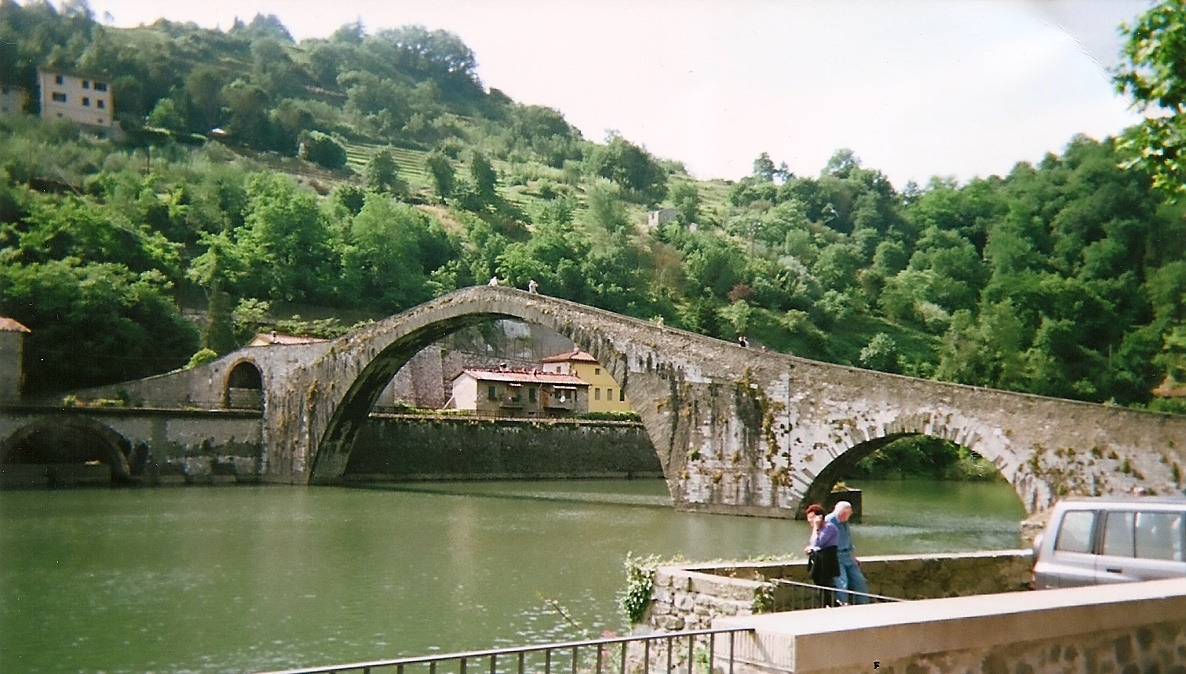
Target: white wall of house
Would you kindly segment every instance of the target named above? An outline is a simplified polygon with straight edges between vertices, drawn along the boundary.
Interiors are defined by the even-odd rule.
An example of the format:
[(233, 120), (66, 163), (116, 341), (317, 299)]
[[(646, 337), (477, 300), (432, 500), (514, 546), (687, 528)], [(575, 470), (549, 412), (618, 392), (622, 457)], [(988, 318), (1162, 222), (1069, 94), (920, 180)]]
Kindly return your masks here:
[(476, 379), (466, 373), (462, 373), (453, 381), (451, 406), (456, 409), (460, 409), (473, 410), (477, 409), (478, 395), (478, 383)]
[(108, 82), (49, 70), (38, 70), (41, 99), (41, 115), (43, 119), (68, 119), (77, 123), (108, 128), (113, 126), (114, 109), (112, 96)]

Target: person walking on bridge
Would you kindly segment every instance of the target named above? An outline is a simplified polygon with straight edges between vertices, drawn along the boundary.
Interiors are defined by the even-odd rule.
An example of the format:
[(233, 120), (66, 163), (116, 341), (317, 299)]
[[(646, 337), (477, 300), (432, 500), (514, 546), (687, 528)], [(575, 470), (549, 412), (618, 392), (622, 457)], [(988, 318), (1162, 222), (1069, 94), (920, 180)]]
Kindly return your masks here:
[(834, 525), (838, 530), (837, 555), (840, 571), (835, 584), (841, 601), (845, 603), (868, 604), (868, 587), (855, 556), (848, 521), (852, 514), (852, 504), (846, 501), (840, 501), (835, 504), (832, 514), (827, 515), (826, 520)]

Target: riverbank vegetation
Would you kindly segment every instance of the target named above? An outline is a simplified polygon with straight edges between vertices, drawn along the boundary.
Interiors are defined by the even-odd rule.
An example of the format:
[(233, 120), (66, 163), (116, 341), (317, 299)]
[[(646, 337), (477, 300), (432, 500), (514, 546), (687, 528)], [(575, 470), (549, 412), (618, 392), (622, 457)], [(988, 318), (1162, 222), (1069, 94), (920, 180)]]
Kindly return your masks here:
[(962, 446), (941, 439), (924, 436), (913, 436), (896, 441), (858, 461), (856, 465), (845, 473), (845, 479), (864, 480), (898, 480), (916, 478), (935, 480), (982, 481), (995, 481), (1003, 479), (999, 470), (988, 460)]
[[(344, 25), (328, 38), (294, 41), (275, 17), (261, 16), (223, 31), (164, 21), (134, 29), (112, 29), (96, 23), (84, 1), (3, 3), (0, 9), (0, 81), (31, 93), (25, 110), (37, 113), (36, 70), (41, 66), (109, 79), (124, 136), (113, 140), (32, 114), (0, 116), (0, 312), (33, 329), (26, 342), (27, 389), (35, 394), (140, 377), (184, 366), (201, 349), (223, 355), (261, 328), (327, 335), (493, 277), (523, 289), (533, 278), (545, 293), (716, 337), (836, 363), (965, 384), (1155, 409), (1186, 409), (1153, 389), (1175, 392), (1186, 379), (1186, 207), (1153, 186), (1166, 183), (1155, 162), (1139, 161), (1140, 138), (1070, 138), (1062, 153), (963, 184), (938, 175), (924, 185), (895, 185), (851, 150), (840, 149), (816, 175), (794, 175), (764, 152), (738, 181), (697, 180), (675, 159), (660, 158), (620, 135), (588, 140), (555, 109), (517, 103), (476, 77), (476, 57), (454, 34), (412, 26), (367, 33), (360, 24)], [(943, 453), (943, 472), (964, 461)]]

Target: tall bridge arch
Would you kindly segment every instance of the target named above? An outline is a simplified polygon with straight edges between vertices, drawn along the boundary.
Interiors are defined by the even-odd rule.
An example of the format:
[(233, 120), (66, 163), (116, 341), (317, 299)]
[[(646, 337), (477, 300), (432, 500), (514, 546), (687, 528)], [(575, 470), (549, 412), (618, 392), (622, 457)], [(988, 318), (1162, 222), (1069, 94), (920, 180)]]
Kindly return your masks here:
[(353, 438), (385, 384), (416, 352), (452, 331), (494, 318), (511, 318), (550, 327), (593, 355), (616, 378), (634, 404), (655, 447), (677, 509), (751, 515), (795, 516), (810, 500), (817, 500), (852, 459), (904, 436), (920, 434), (946, 439), (969, 448), (993, 462), (1029, 511), (1042, 510), (1063, 493), (1108, 493), (1124, 491), (1139, 483), (1159, 493), (1180, 491), (1186, 434), (1186, 418), (909, 378), (759, 351), (562, 300), (511, 289), (481, 286), (457, 291), (340, 338), (282, 376), (265, 375), (262, 476), (264, 480), (316, 484), (337, 482), (345, 471)]

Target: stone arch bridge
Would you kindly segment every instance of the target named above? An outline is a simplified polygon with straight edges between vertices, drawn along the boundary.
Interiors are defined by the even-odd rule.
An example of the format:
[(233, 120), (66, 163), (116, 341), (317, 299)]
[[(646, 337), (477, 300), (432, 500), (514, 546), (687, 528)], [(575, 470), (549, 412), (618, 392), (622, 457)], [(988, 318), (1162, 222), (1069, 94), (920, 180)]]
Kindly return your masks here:
[(193, 407), (235, 407), (235, 398), (256, 396), (255, 405), (263, 407), (257, 475), (263, 481), (316, 484), (336, 483), (343, 478), (356, 430), (363, 424), (384, 386), (415, 353), (457, 329), (492, 319), (515, 319), (552, 328), (592, 354), (617, 380), (635, 406), (658, 455), (675, 507), (687, 511), (794, 517), (807, 503), (821, 500), (833, 484), (855, 461), (896, 439), (918, 434), (947, 439), (988, 458), (1010, 483), (1029, 512), (1040, 511), (1065, 493), (1098, 494), (1124, 492), (1139, 484), (1163, 494), (1182, 490), (1186, 418), (904, 377), (760, 351), (555, 298), (504, 288), (481, 286), (460, 290), (326, 343), (279, 349), (243, 349), (202, 367), (109, 388), (135, 404), (177, 404)]

